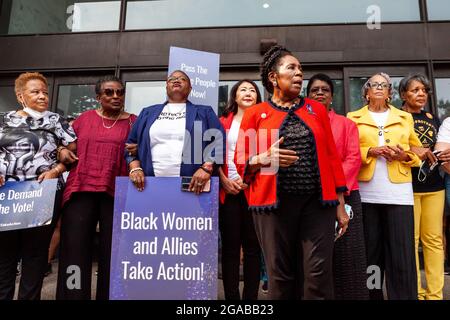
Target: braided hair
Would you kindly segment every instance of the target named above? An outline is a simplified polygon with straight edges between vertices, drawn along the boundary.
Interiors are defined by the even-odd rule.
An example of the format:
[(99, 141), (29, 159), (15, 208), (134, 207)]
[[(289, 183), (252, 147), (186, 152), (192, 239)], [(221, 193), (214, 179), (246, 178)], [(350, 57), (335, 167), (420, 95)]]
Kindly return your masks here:
[(277, 71), (278, 65), (281, 58), (288, 55), (293, 55), (290, 51), (284, 47), (280, 45), (274, 45), (264, 54), (262, 62), (260, 66), (261, 72), (262, 83), (265, 88), (269, 93), (273, 94), (274, 89), (272, 83), (269, 79), (269, 73), (273, 71)]

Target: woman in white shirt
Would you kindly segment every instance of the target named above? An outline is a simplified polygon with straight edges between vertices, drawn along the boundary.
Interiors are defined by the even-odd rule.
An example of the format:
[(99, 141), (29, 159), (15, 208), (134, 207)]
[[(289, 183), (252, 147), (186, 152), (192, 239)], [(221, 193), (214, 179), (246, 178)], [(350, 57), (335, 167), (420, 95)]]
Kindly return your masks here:
[[(192, 88), (190, 79), (187, 74), (179, 70), (175, 70), (169, 76), (166, 83), (167, 101), (162, 104), (154, 105), (143, 109), (135, 123), (128, 138), (127, 144), (138, 144), (137, 154), (127, 152), (126, 158), (130, 171), (129, 176), (131, 181), (140, 192), (144, 189), (145, 176), (163, 176), (167, 177), (192, 176), (189, 189), (197, 194), (203, 191), (209, 181), (211, 176), (216, 174), (216, 164), (223, 164), (224, 136), (222, 127), (217, 116), (211, 106), (193, 104), (188, 99)], [(210, 139), (205, 139), (207, 133)]]
[(384, 73), (377, 73), (368, 80), (363, 87), (363, 97), (367, 101), (367, 105), (357, 111), (348, 113), (348, 117), (355, 122), (358, 128), (362, 163), (358, 178), (362, 203), (367, 259), (367, 263), (369, 270), (378, 270), (381, 280), (370, 283), (369, 290), (371, 299), (383, 300), (383, 293), (381, 287), (386, 271), (386, 285), (388, 300), (417, 300), (417, 282), (414, 243), (414, 215), (413, 211), (414, 201), (412, 183), (411, 166), (420, 166), (420, 159), (416, 154), (410, 151), (410, 146), (423, 146), (414, 131), (414, 124), (411, 114), (398, 109), (389, 103), (392, 95), (392, 84), (389, 76)]
[(244, 193), (247, 186), (243, 182), (242, 177), (238, 174), (235, 163), (235, 150), (242, 118), (246, 109), (261, 101), (261, 96), (256, 84), (250, 80), (246, 79), (238, 82), (231, 89), (229, 100), (220, 120), (226, 132), (227, 142), (226, 163), (218, 170), (221, 184), (220, 193), (219, 225), (221, 234), (222, 246), (222, 274), (225, 296), (225, 300), (240, 300), (239, 283), (240, 250), (242, 245), (244, 257), (244, 286), (242, 300), (257, 300), (260, 277), (260, 248), (251, 214), (248, 210), (248, 204)]

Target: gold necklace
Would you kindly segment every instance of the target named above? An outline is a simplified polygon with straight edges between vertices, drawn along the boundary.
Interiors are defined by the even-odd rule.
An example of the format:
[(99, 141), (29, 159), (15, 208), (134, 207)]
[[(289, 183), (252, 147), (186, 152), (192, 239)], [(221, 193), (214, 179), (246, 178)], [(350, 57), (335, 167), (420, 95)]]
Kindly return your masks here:
[(117, 117), (114, 122), (111, 126), (106, 126), (104, 122), (104, 118), (103, 111), (102, 109), (101, 112), (102, 124), (105, 129), (111, 129), (117, 122), (121, 115), (122, 111), (120, 111), (119, 115)]

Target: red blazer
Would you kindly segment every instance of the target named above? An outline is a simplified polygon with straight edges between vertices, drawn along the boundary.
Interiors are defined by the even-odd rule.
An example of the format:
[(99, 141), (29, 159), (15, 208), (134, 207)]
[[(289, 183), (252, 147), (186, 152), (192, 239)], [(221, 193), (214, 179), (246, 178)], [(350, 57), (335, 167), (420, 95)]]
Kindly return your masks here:
[[(234, 115), (233, 113), (229, 113), (226, 117), (220, 117), (219, 119), (226, 133), (226, 138), (228, 135), (228, 133), (232, 125), (233, 119), (234, 119)], [(224, 158), (224, 163), (222, 166), (223, 173), (228, 177), (228, 142), (226, 142), (226, 150)], [(219, 196), (220, 203), (222, 204), (225, 202), (226, 194), (226, 193), (222, 187), (220, 187)], [(236, 152), (235, 154), (235, 161), (236, 159)], [(247, 192), (248, 188), (247, 190), (244, 190), (244, 192)]]
[[(236, 149), (236, 163), (239, 174), (244, 177), (244, 181), (250, 185), (246, 194), (249, 206), (253, 210), (273, 209), (278, 207), (277, 184), (277, 172), (262, 174), (260, 170), (252, 175), (246, 172), (246, 165), (251, 157), (266, 151), (278, 138), (278, 131), (287, 115), (287, 111), (282, 111), (275, 108), (268, 102), (263, 102), (247, 109), (241, 123), (241, 128)], [(347, 191), (345, 179), (339, 154), (337, 152), (327, 111), (323, 105), (316, 101), (303, 97), (300, 107), (295, 112), (311, 130), (315, 138), (321, 185), (321, 201), (323, 205), (334, 206), (338, 205), (337, 192)]]
[[(220, 117), (219, 119), (226, 133), (226, 138), (228, 135), (228, 131), (230, 130), (234, 116), (234, 114), (233, 113), (229, 113), (227, 117)], [(228, 164), (227, 166), (228, 158), (228, 143), (226, 139), (226, 150), (224, 158), (224, 164), (222, 165), (222, 169), (226, 177), (227, 176), (228, 178)], [(220, 203), (223, 204), (225, 200), (226, 194), (226, 193), (222, 187), (220, 187), (219, 196)]]
[(328, 114), (330, 119), (331, 127), (333, 134), (336, 147), (341, 159), (348, 190), (347, 195), (352, 191), (359, 189), (358, 180), (358, 176), (361, 165), (361, 157), (359, 141), (359, 134), (358, 129), (355, 123), (346, 117), (336, 114), (332, 109)]

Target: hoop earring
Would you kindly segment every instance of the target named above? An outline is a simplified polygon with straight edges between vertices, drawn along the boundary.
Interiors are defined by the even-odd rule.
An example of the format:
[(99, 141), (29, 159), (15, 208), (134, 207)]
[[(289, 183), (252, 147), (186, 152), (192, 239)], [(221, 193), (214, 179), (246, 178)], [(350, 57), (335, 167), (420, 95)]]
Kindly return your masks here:
[(273, 87), (277, 87), (277, 82), (275, 81), (271, 84), (273, 84)]
[(386, 100), (387, 103), (390, 103), (391, 99), (389, 96)]

